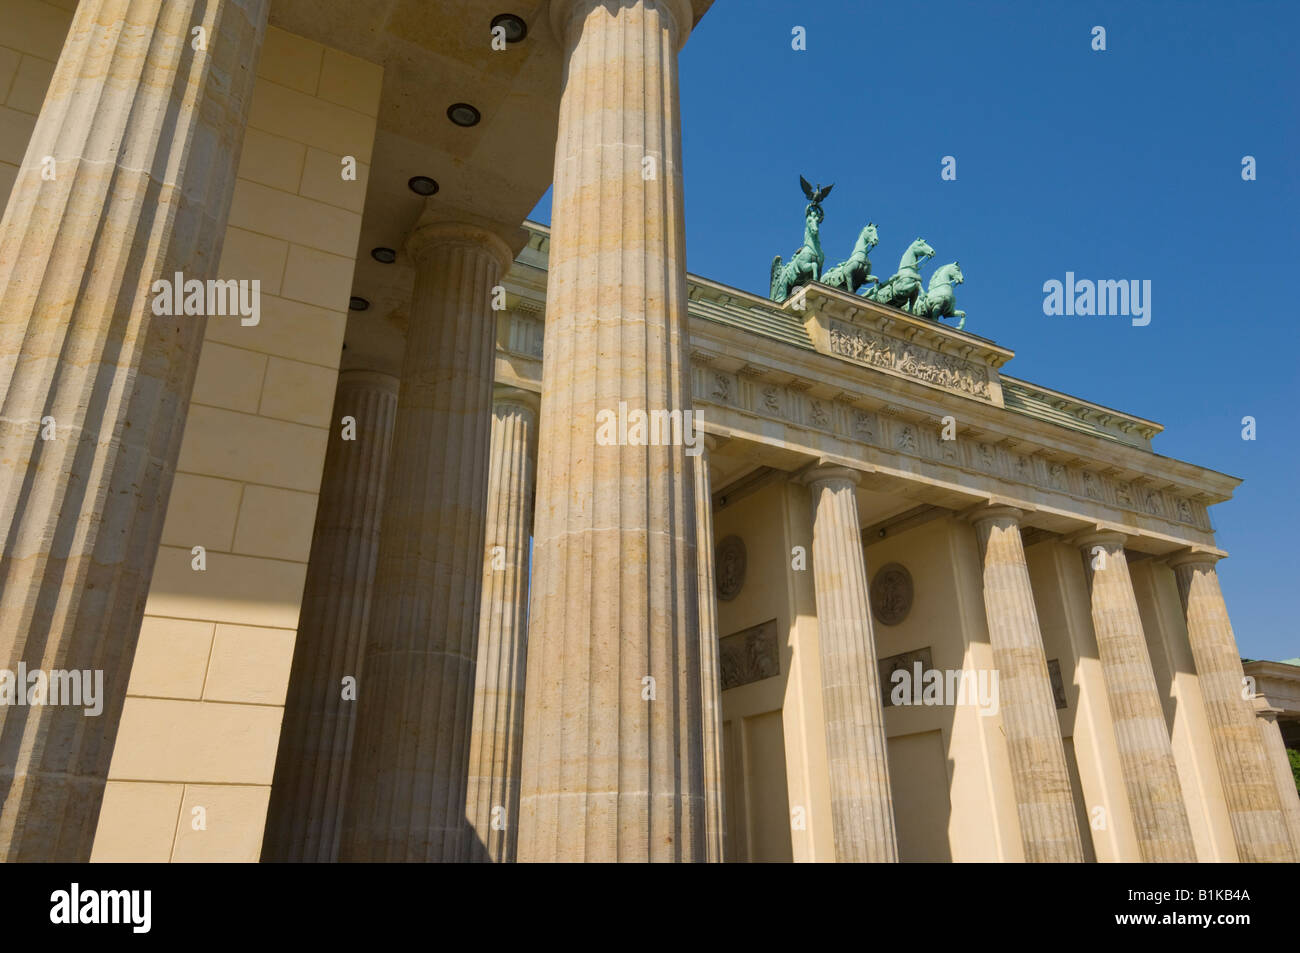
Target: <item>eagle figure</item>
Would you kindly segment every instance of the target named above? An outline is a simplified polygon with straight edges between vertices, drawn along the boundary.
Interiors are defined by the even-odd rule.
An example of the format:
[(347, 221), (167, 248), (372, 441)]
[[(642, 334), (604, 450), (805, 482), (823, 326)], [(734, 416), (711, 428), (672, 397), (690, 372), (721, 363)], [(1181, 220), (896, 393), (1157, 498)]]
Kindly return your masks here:
[(829, 195), (833, 187), (833, 184), (823, 188), (819, 182), (815, 190), (802, 175), (800, 175), (800, 180), (803, 192), (811, 204), (818, 205)]

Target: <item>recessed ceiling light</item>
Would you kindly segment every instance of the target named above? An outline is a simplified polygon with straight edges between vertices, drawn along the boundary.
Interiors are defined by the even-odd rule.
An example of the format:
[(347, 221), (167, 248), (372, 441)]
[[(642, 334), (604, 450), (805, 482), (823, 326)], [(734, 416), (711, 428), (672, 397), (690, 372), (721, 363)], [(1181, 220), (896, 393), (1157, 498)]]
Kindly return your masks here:
[(349, 310), (359, 312), (366, 311), (370, 306), (370, 302), (363, 297), (357, 296), (351, 296), (349, 303)]
[(455, 103), (447, 108), (447, 116), (454, 124), (464, 127), (471, 127), (478, 124), (481, 118), (480, 111), (468, 103)]
[(414, 192), (422, 196), (431, 196), (437, 193), (439, 189), (438, 183), (430, 177), (418, 175), (408, 179), (408, 187)]
[(499, 26), (505, 27), (505, 38), (508, 43), (516, 43), (522, 41), (527, 36), (527, 24), (522, 18), (514, 14), (504, 13), (496, 16), (490, 21), (493, 29)]
[(372, 249), (371, 254), (374, 259), (382, 263), (389, 264), (395, 262), (397, 256), (394, 249), (380, 246)]

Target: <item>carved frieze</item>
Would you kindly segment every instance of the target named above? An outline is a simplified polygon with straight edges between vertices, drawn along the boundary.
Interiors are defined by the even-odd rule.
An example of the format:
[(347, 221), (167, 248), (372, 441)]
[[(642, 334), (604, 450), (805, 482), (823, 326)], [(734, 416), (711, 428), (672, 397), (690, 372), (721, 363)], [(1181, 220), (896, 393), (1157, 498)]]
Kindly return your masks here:
[(942, 388), (986, 399), (992, 399), (987, 368), (956, 357), (931, 350), (914, 343), (904, 342), (873, 331), (831, 319), (829, 323), (829, 344), (831, 353), (865, 365), (890, 370)]
[(780, 674), (780, 661), (776, 618), (727, 636), (719, 640), (719, 658), (721, 687), (724, 691), (767, 678), (773, 677)]

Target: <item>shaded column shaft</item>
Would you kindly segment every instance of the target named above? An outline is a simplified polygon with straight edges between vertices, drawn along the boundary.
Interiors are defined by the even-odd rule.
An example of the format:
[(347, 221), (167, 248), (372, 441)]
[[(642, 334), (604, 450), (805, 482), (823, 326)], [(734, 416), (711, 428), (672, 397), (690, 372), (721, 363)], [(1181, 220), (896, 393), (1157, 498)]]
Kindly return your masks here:
[[(213, 278), (219, 261), (267, 11), (267, 0), (86, 0), (78, 6), (0, 227), (0, 667), (103, 672), (103, 714), (89, 719), (75, 706), (0, 706), (0, 858), (4, 860), (87, 861), (90, 852), (188, 408), (207, 317), (154, 314), (154, 282)], [(194, 50), (190, 31), (204, 29), (205, 49)]]
[(1083, 854), (1064, 751), (1019, 525), (1020, 512), (1001, 508), (975, 520), (983, 573), (983, 594), (993, 658), (999, 672), (998, 685), (1003, 727), (1005, 732), (1026, 860), (1032, 862), (1083, 862)]
[(458, 861), (465, 824), (467, 766), (482, 578), (495, 340), (491, 293), (512, 255), (497, 234), (470, 224), (432, 223), (419, 226), (408, 242), (416, 271), (381, 530), (372, 617), (367, 638), (340, 858), (355, 861)]
[[(681, 0), (556, 0), (550, 10), (566, 53), (556, 149), (547, 308), (519, 844), (520, 860), (697, 861), (706, 856), (694, 483), (682, 438), (662, 421), (674, 413), (679, 431), (692, 423), (682, 415), (690, 410), (677, 51), (691, 25), (689, 5)], [(657, 436), (634, 428), (633, 415), (658, 414)]]
[(464, 859), (472, 861), (514, 862), (516, 855), (527, 641), (529, 552), (535, 487), (536, 395), (508, 392), (497, 397), (493, 411), (483, 584), (469, 760), (466, 816), (473, 830), (465, 840)]
[(1240, 857), (1242, 862), (1282, 862), (1295, 860), (1272, 773), (1256, 722), (1253, 693), (1247, 693), (1244, 672), (1219, 584), (1214, 557), (1194, 554), (1171, 560), (1184, 610), (1189, 640), (1212, 737), (1216, 759)]
[(1300, 854), (1300, 798), (1282, 734), (1274, 711), (1258, 712), (1260, 733), (1273, 773), (1283, 815), (1286, 822), (1292, 850)]
[(897, 862), (898, 853), (878, 671), (865, 564), (855, 492), (858, 476), (847, 469), (818, 469), (809, 478), (813, 508), (813, 566), (831, 794), (833, 833), (838, 862)]
[[(334, 862), (338, 857), (339, 837), (355, 727), (356, 688), (362, 677), (362, 650), (370, 616), (386, 475), (397, 403), (398, 381), (389, 374), (360, 370), (344, 370), (339, 377), (324, 468), (262, 851), (262, 861)], [(352, 439), (345, 439), (344, 417), (352, 417)]]
[(1144, 862), (1196, 862), (1196, 856), (1180, 783), (1124, 550), (1122, 535), (1104, 532), (1078, 540), (1090, 591), (1090, 607), (1109, 706), (1111, 710), (1122, 773)]
[(722, 714), (720, 678), (719, 639), (713, 557), (714, 552), (710, 467), (706, 450), (694, 459), (698, 544), (697, 556), (699, 605), (700, 671), (702, 692), (703, 754), (704, 771), (706, 858), (711, 863), (725, 862), (725, 811), (722, 742)]

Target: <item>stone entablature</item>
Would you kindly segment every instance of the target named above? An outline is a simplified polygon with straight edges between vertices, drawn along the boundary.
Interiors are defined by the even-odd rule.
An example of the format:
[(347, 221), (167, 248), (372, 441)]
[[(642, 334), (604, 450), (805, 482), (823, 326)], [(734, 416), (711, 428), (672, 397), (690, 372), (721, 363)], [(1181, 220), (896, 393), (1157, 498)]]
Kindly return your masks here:
[[(955, 507), (978, 497), (996, 497), (1038, 514), (1037, 523), (1102, 522), (1149, 541), (1149, 551), (1169, 551), (1183, 544), (1214, 548), (1208, 505), (1229, 499), (1239, 480), (1210, 470), (1151, 453), (1149, 439), (1161, 429), (1154, 423), (1015, 379), (997, 371), (1013, 353), (988, 341), (864, 301), (860, 305), (842, 291), (815, 289), (807, 294), (805, 313), (788, 302), (780, 308), (737, 290), (692, 277), (689, 294), (694, 305), (704, 298), (728, 313), (691, 315), (691, 393), (709, 432), (728, 433), (791, 454), (791, 457), (833, 456), (886, 478), (912, 483), (916, 498)], [(546, 243), (530, 244), (507, 279), (510, 309), (499, 316), (497, 380), (533, 390), (540, 390)], [(775, 323), (757, 333), (741, 317), (758, 311)], [(866, 341), (884, 342), (883, 349), (892, 350), (892, 366), (884, 367), (879, 343), (873, 360)], [(941, 440), (943, 417), (955, 417), (955, 440)], [(811, 348), (795, 333), (802, 320)]]
[(905, 377), (947, 391), (1002, 406), (1002, 396), (997, 369), (1015, 354), (986, 340), (836, 289), (814, 284), (797, 292), (780, 308), (802, 314), (817, 351), (890, 374)]

